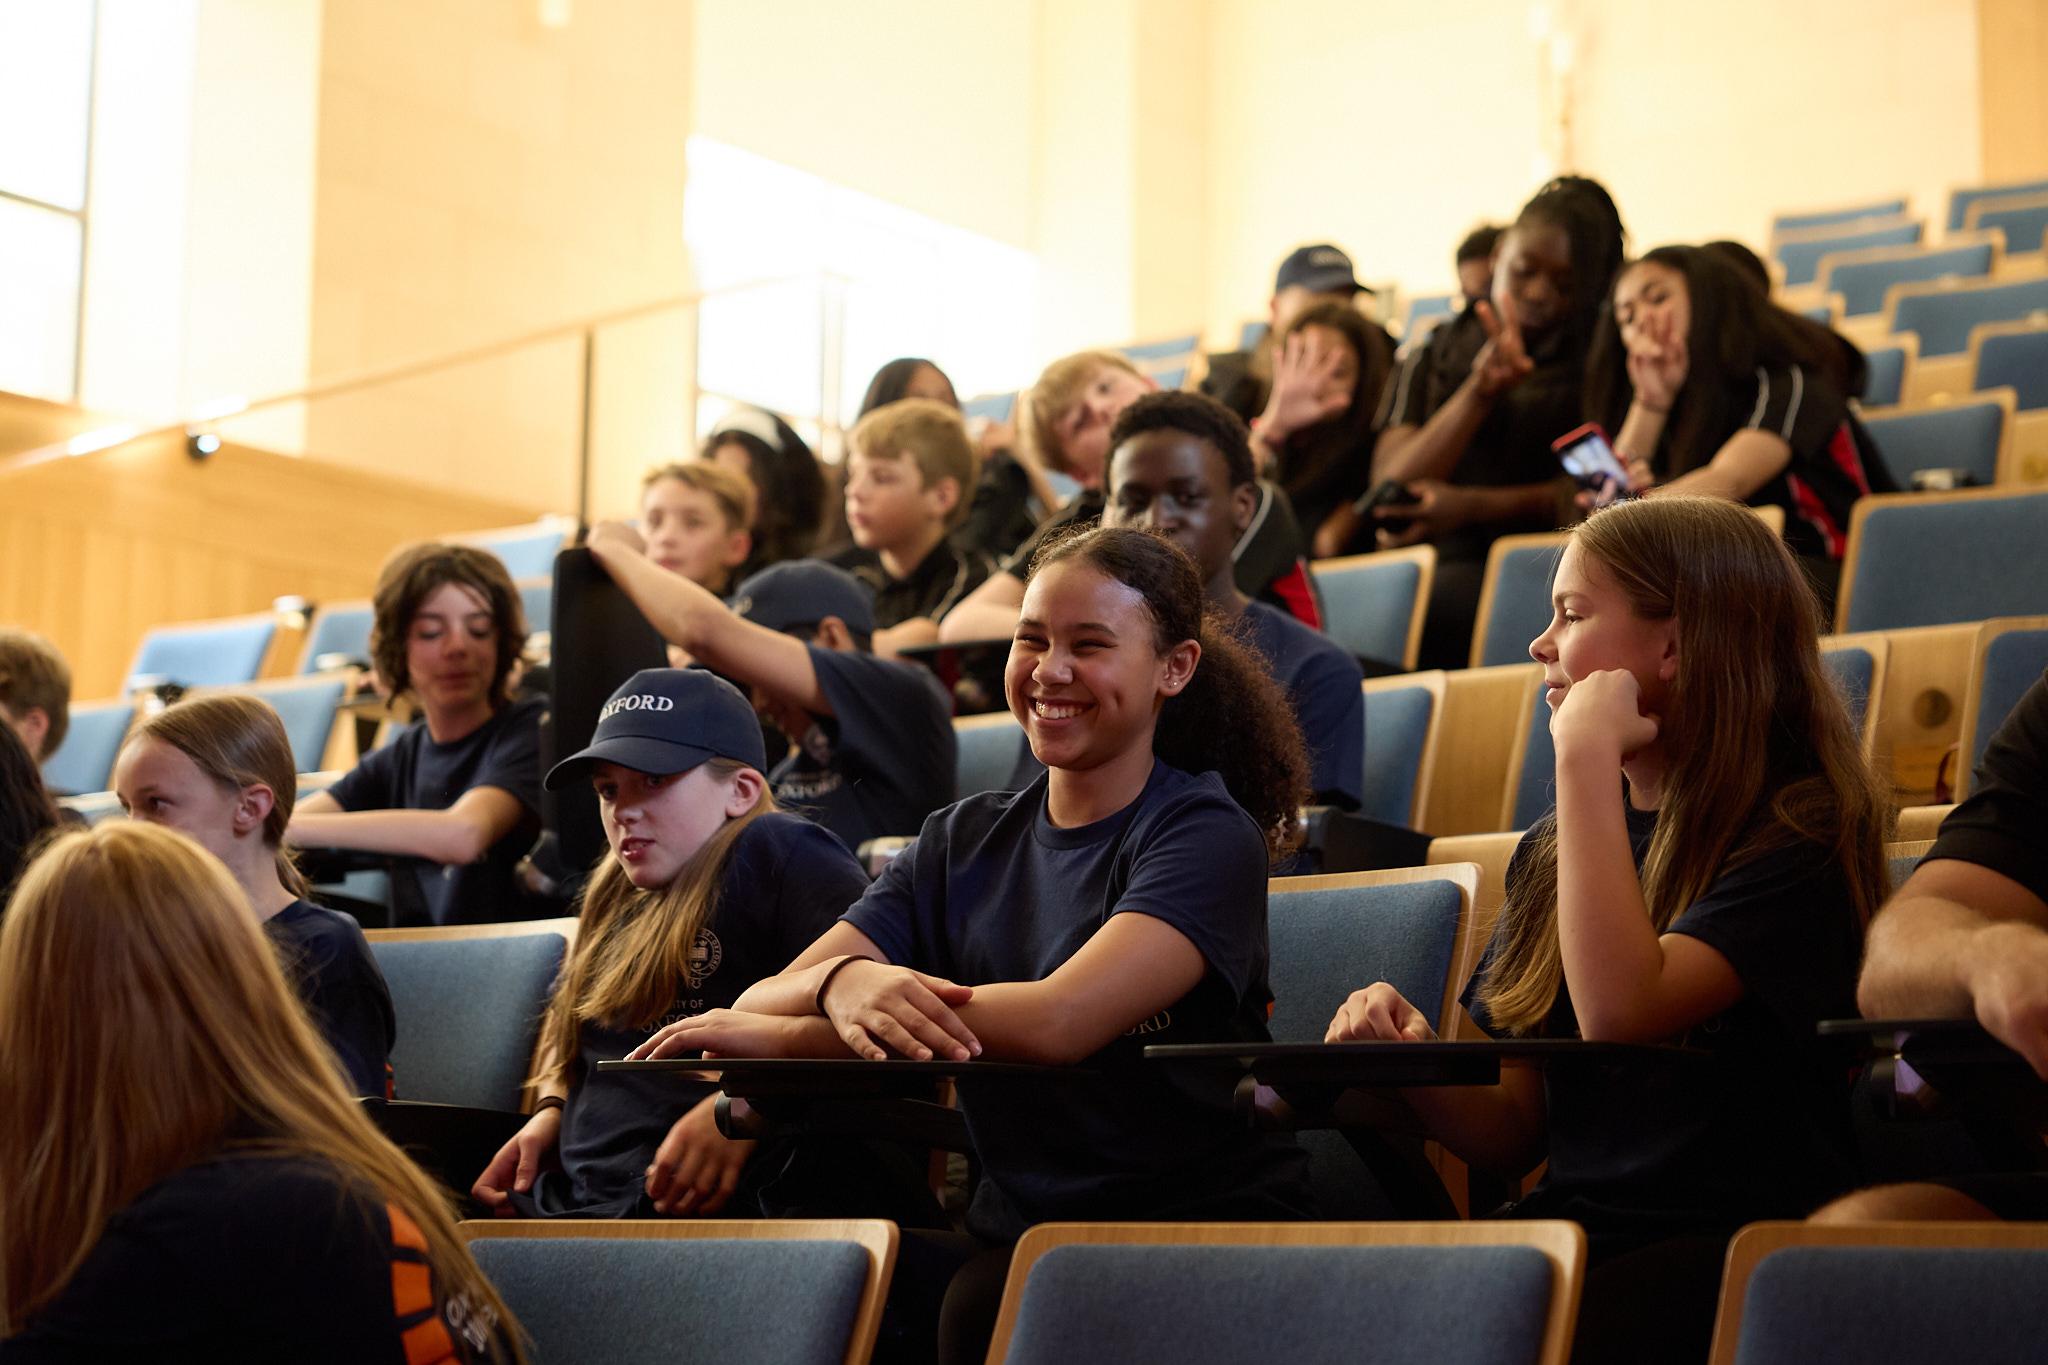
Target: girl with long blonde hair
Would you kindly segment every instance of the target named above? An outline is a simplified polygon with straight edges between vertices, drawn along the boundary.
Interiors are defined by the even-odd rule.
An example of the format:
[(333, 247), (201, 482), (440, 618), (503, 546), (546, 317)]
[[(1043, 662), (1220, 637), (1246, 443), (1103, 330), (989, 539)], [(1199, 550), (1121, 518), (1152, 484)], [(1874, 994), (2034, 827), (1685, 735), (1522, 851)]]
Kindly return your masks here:
[(0, 1154), (0, 1359), (110, 1358), (429, 1362), (519, 1357), (513, 1323), (458, 1236), (447, 1196), (377, 1130), (343, 1088), (238, 887), (216, 859), (179, 833), (130, 821), (60, 837), (23, 874), (0, 934)]
[(752, 706), (736, 688), (706, 671), (665, 669), (636, 673), (607, 701), (590, 746), (557, 764), (546, 779), (551, 788), (583, 779), (594, 784), (609, 847), (585, 891), (577, 940), (542, 1021), (538, 1109), (479, 1176), (472, 1194), (504, 1216), (635, 1216), (759, 1212), (760, 1184), (778, 1172), (753, 1141), (727, 1140), (716, 1127), (716, 1086), (667, 1075), (597, 1073), (597, 1062), (622, 1059), (660, 1026), (732, 1005), (742, 990), (778, 970), (858, 899), (868, 880), (844, 845), (820, 827), (778, 810), (766, 784), (764, 746)]
[[(1555, 573), (1552, 622), (1530, 649), (1544, 670), (1556, 755), (1556, 807), (1525, 834), (1507, 870), (1507, 894), (1488, 949), (1463, 997), (1473, 1022), (1491, 1035), (1685, 1045), (1712, 1061), (1505, 1068), (1499, 1086), (1411, 1091), (1410, 1102), (1441, 1141), (1475, 1165), (1518, 1176), (1547, 1156), (1548, 1173), (1513, 1215), (1574, 1218), (1591, 1233), (1596, 1266), (1582, 1319), (1580, 1357), (1679, 1358), (1677, 1339), (1710, 1331), (1719, 1256), (1732, 1229), (1749, 1220), (1803, 1216), (1851, 1180), (1846, 1073), (1815, 1039), (1817, 1020), (1852, 1016), (1863, 928), (1886, 894), (1887, 800), (1865, 762), (1847, 707), (1820, 661), (1816, 597), (1783, 542), (1738, 503), (1678, 495), (1618, 504), (1576, 528)], [(1428, 1018), (1383, 982), (1349, 998), (1329, 1027), (1331, 1040), (1430, 1038)]]

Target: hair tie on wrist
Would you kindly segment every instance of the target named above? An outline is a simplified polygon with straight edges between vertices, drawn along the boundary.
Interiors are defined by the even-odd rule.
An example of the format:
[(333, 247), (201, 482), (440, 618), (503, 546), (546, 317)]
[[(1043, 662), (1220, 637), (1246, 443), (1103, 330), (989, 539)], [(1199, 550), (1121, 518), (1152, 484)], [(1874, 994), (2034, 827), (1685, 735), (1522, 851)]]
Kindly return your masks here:
[(827, 971), (814, 996), (814, 1012), (821, 1016), (827, 1015), (824, 1004), (824, 995), (832, 981), (840, 971), (853, 962), (872, 962), (877, 961), (872, 956), (858, 954), (853, 954), (842, 957)]
[(536, 1101), (532, 1111), (533, 1117), (549, 1109), (565, 1109), (566, 1099), (561, 1096), (544, 1096)]

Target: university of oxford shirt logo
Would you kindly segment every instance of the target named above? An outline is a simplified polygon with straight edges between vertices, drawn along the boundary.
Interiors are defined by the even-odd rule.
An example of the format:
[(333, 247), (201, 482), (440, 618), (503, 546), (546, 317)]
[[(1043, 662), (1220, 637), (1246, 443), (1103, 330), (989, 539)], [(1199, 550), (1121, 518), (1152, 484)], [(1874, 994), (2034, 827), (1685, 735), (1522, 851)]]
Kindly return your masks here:
[(600, 724), (617, 713), (625, 711), (643, 711), (664, 712), (673, 710), (675, 705), (674, 699), (650, 694), (631, 694), (608, 702), (601, 711), (599, 718)]

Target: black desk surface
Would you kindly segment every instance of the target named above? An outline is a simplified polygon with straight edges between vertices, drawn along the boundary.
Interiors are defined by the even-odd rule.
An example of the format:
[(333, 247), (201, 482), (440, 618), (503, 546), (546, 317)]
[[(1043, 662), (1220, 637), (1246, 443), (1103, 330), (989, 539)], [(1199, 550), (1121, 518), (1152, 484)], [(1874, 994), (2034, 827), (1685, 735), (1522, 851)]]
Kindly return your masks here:
[(1237, 1067), (1264, 1081), (1288, 1081), (1373, 1087), (1430, 1084), (1490, 1084), (1497, 1080), (1502, 1061), (1524, 1061), (1545, 1065), (1577, 1063), (1609, 1064), (1627, 1061), (1712, 1061), (1710, 1054), (1672, 1046), (1598, 1043), (1561, 1039), (1454, 1041), (1155, 1045), (1145, 1048), (1145, 1060), (1167, 1064)]
[(718, 1080), (728, 1093), (751, 1094), (770, 1087), (780, 1093), (871, 1093), (900, 1086), (927, 1086), (939, 1079), (972, 1079), (1077, 1078), (1094, 1074), (1079, 1068), (978, 1060), (965, 1061), (889, 1059), (731, 1058), (703, 1059), (675, 1058), (655, 1060), (598, 1062), (598, 1071), (669, 1071)]

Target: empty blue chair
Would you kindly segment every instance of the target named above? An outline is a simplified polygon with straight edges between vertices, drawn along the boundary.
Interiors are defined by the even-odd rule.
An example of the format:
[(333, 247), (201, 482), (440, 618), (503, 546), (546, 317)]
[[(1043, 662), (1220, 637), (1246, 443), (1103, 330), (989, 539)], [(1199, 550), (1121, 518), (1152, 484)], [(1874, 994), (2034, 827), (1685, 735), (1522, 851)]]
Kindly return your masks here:
[(608, 1365), (665, 1365), (682, 1359), (746, 1365), (834, 1365), (868, 1359), (879, 1320), (880, 1301), (893, 1267), (897, 1230), (888, 1223), (826, 1224), (661, 1221), (579, 1225), (556, 1235), (507, 1235), (496, 1225), (469, 1223), (462, 1228), (476, 1261), (530, 1337), (536, 1362), (604, 1362)]
[(954, 722), (956, 742), (956, 800), (980, 793), (1012, 790), (1011, 776), (1020, 758), (1024, 741), (1022, 728), (1015, 718), (1005, 713), (962, 718)]
[(1263, 340), (1269, 329), (1269, 323), (1262, 321), (1245, 322), (1241, 327), (1239, 341), (1239, 349), (1245, 351), (1253, 350)]
[(980, 396), (969, 400), (963, 404), (963, 413), (967, 418), (981, 417), (997, 423), (1008, 421), (1013, 413), (1018, 395), (1014, 392)]
[(1833, 304), (1824, 303), (1800, 308), (1795, 310), (1799, 315), (1823, 325), (1832, 327), (1837, 320)]
[(2048, 1227), (2025, 1223), (1901, 1223), (1840, 1227), (1760, 1223), (1742, 1229), (1731, 1244), (1711, 1359), (1717, 1365), (1855, 1365), (1882, 1360), (1888, 1365), (2014, 1365), (2039, 1360), (2048, 1320)]
[(1902, 215), (1906, 212), (1907, 199), (1900, 197), (1837, 209), (1782, 214), (1773, 218), (1771, 231), (1774, 236), (1788, 232), (1850, 223), (1862, 219), (1876, 219)]
[(337, 659), (367, 663), (370, 658), (369, 639), (374, 621), (374, 610), (368, 603), (318, 608), (313, 617), (301, 655), (298, 671), (303, 674), (319, 671)]
[[(1903, 254), (1885, 259), (1844, 263), (1831, 268), (1823, 283), (1824, 290), (1842, 296), (1845, 317), (1875, 313), (1883, 308), (1887, 292), (1893, 285), (1953, 278), (1973, 278), (1987, 275), (1993, 263), (1994, 248), (1987, 242)], [(1932, 353), (1924, 334), (1921, 339), (1921, 354)], [(1908, 330), (1897, 325), (1891, 330)]]
[(1822, 648), (1822, 661), (1847, 702), (1852, 721), (1859, 734), (1863, 732), (1877, 673), (1877, 660), (1872, 651), (1858, 644)]
[(1520, 765), (1511, 775), (1510, 805), (1504, 827), (1513, 830), (1526, 830), (1555, 803), (1555, 749), (1550, 727), (1551, 712), (1545, 700), (1545, 690), (1539, 680), (1526, 716)]
[(554, 557), (566, 538), (566, 525), (546, 520), (531, 526), (460, 537), (463, 542), (488, 550), (498, 557), (514, 580), (552, 575)]
[(1970, 208), (1981, 200), (2027, 195), (2048, 194), (2048, 179), (1999, 185), (1992, 185), (1952, 191), (1950, 200), (1947, 227), (1950, 232), (1962, 230), (1966, 224)]
[(1894, 855), (1887, 858), (1889, 885), (1894, 892), (1906, 882), (1917, 868), (1924, 855), (1914, 854), (1912, 855)]
[(1864, 424), (1898, 489), (1911, 488), (1913, 474), (1921, 469), (1966, 469), (1979, 485), (1994, 483), (2005, 438), (2005, 408), (1998, 402), (1979, 400), (1914, 410), (1893, 415), (1867, 417)]
[(246, 690), (270, 704), (278, 712), (290, 743), (297, 772), (320, 771), (337, 710), (344, 697), (347, 684), (341, 676), (290, 679), (253, 685)]
[(1529, 644), (1547, 628), (1552, 616), (1551, 585), (1566, 537), (1561, 533), (1503, 536), (1490, 549), (1477, 620), (1471, 663), (1474, 667), (1529, 662)]
[(1908, 347), (1901, 345), (1888, 345), (1865, 350), (1866, 376), (1860, 399), (1865, 405), (1875, 407), (1891, 406), (1900, 402), (1903, 390), (1903, 380), (1908, 357)]
[(391, 1057), (397, 1099), (516, 1111), (532, 1062), (540, 1017), (567, 944), (562, 932), (552, 928), (522, 926), (497, 937), (453, 937), (444, 930), (369, 930), (372, 951), (390, 989), (399, 1032)]
[(1786, 287), (1797, 287), (1813, 283), (1817, 277), (1819, 264), (1824, 255), (1872, 247), (1918, 245), (1923, 240), (1924, 224), (1916, 219), (1911, 221), (1780, 243), (1775, 253), (1785, 272)]
[(1190, 368), (1186, 363), (1152, 371), (1151, 376), (1162, 390), (1176, 391), (1185, 387)]
[(2023, 330), (1981, 330), (1975, 339), (1976, 362), (1971, 386), (1974, 391), (2007, 386), (2015, 392), (2017, 408), (2022, 411), (2048, 408), (2048, 326), (2032, 325)]
[(129, 668), (125, 688), (132, 691), (143, 679), (165, 679), (185, 687), (230, 686), (251, 682), (258, 677), (277, 625), (274, 616), (262, 615), (183, 625), (161, 627), (146, 633)]
[(2006, 253), (2036, 253), (2043, 249), (2044, 235), (2048, 235), (2048, 197), (2037, 197), (2034, 202), (2006, 207), (1997, 207), (1987, 201), (1978, 208), (1971, 225), (1972, 229), (1996, 229), (2003, 233)]
[(1891, 322), (1891, 331), (1917, 333), (1921, 358), (1966, 352), (1972, 329), (1985, 322), (2023, 321), (2048, 309), (2048, 277), (2011, 283), (1906, 292), (1899, 298)]
[(1043, 1225), (1025, 1234), (1014, 1257), (989, 1359), (1011, 1365), (1071, 1365), (1078, 1361), (1114, 1361), (1124, 1365), (1209, 1365), (1213, 1362), (1370, 1362), (1382, 1365), (1563, 1365), (1577, 1305), (1584, 1233), (1574, 1224), (1502, 1220), (1473, 1223), (1241, 1225)]
[(133, 716), (133, 706), (125, 700), (70, 706), (68, 729), (60, 747), (40, 765), (44, 784), (55, 795), (74, 795), (104, 791), (109, 783), (111, 770)]
[(1980, 635), (1980, 645), (1973, 669), (1972, 689), (1964, 708), (1964, 727), (1962, 738), (1967, 747), (1957, 778), (1957, 797), (1960, 801), (1974, 783), (1974, 775), (1991, 738), (2024, 693), (2048, 671), (2048, 625), (2011, 625), (2001, 622), (1987, 622)]
[(1983, 490), (1941, 494), (1874, 495), (1858, 501), (1853, 514), (1837, 609), (1838, 633), (1884, 630), (1982, 620), (1990, 617), (2048, 614), (2048, 491)]
[(1366, 684), (1364, 699), (1366, 717), (1362, 816), (1391, 825), (1414, 827), (1419, 814), (1420, 782), (1430, 734), (1445, 683), (1441, 671), (1410, 676), (1412, 680), (1387, 680), (1394, 685)]
[(1140, 362), (1170, 359), (1192, 354), (1199, 348), (1200, 340), (1199, 333), (1166, 338), (1155, 342), (1133, 344), (1119, 348), (1121, 354), (1131, 360)]
[(1435, 564), (1434, 547), (1422, 546), (1322, 561), (1310, 565), (1316, 587), (1324, 602), (1324, 630), (1336, 644), (1359, 658), (1397, 669), (1412, 669), (1419, 642), (1419, 614), (1427, 600)]
[(516, 585), (521, 599), (522, 609), (529, 632), (551, 631), (553, 584), (552, 575), (522, 581)]
[(1436, 294), (1410, 297), (1403, 314), (1402, 334), (1404, 338), (1413, 335), (1418, 324), (1428, 318), (1449, 316), (1458, 311), (1461, 296), (1452, 294)]

